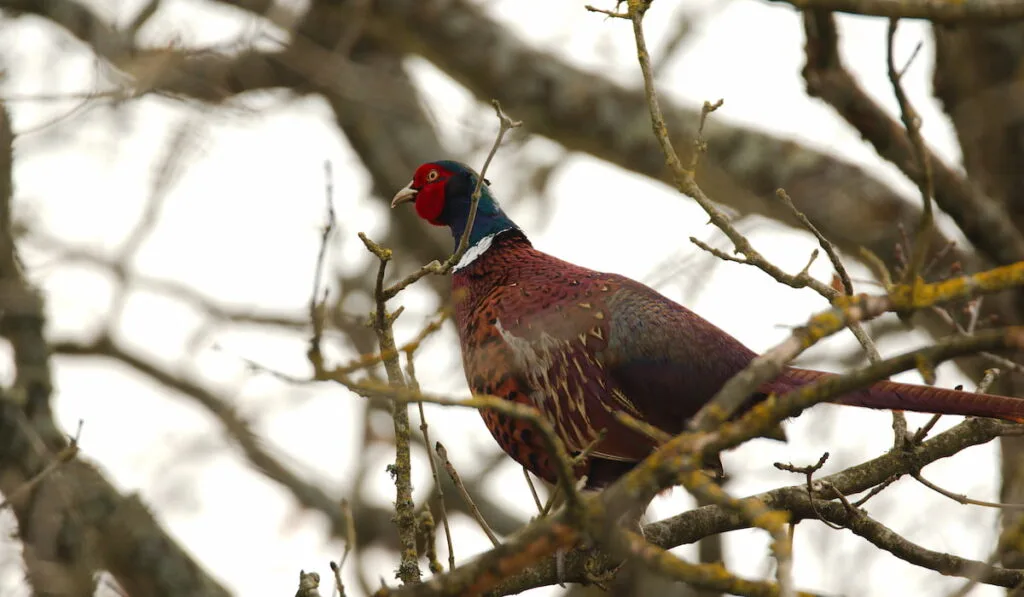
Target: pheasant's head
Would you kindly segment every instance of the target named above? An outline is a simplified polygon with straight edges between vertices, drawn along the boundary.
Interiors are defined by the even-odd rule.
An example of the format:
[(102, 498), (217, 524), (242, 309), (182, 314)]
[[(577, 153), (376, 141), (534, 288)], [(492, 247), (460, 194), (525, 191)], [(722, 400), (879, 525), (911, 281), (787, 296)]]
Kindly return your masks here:
[[(466, 227), (471, 206), (472, 198), (479, 176), (472, 168), (459, 162), (447, 160), (424, 163), (416, 169), (412, 181), (395, 195), (392, 201), (392, 207), (412, 201), (419, 216), (435, 225), (449, 227), (457, 244)], [(517, 229), (516, 225), (506, 216), (491, 193), (488, 180), (484, 179), (473, 227), (469, 240), (470, 245), (474, 245), (484, 238), (509, 229)]]

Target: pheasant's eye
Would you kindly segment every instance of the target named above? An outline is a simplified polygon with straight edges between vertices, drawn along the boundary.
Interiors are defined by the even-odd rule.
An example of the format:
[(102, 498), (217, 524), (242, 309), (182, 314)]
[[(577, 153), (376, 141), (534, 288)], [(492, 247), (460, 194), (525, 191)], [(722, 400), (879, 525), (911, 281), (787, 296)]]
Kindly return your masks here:
[(439, 178), (439, 174), (438, 170), (434, 169), (429, 171), (426, 177), (427, 182), (434, 182)]

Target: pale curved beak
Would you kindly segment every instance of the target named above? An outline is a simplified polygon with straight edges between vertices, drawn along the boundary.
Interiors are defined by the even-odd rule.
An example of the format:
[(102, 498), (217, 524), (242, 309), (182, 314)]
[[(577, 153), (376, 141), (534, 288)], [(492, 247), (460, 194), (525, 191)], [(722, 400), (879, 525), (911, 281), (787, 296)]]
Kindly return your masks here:
[(418, 190), (412, 187), (413, 182), (411, 180), (410, 183), (397, 192), (392, 199), (391, 206), (393, 208), (403, 203), (414, 201), (418, 192)]

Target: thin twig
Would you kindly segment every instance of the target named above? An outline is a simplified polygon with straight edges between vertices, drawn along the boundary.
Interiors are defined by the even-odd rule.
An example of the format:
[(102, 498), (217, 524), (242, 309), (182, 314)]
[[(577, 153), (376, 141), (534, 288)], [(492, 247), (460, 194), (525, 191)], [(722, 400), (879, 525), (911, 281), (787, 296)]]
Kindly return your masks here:
[(541, 517), (549, 515), (561, 501), (562, 484), (557, 484), (549, 495), (541, 511)]
[(1002, 371), (996, 368), (991, 368), (986, 370), (985, 371), (982, 380), (977, 384), (976, 393), (985, 394), (995, 381)]
[[(942, 414), (935, 414), (930, 418), (928, 422), (916, 431), (911, 440), (914, 445), (919, 444), (926, 437), (941, 418)], [(994, 382), (1000, 373), (999, 369), (992, 368), (986, 370), (982, 379), (979, 383), (976, 389), (976, 393), (986, 393), (988, 389)]]
[(724, 105), (724, 99), (721, 98), (714, 102), (704, 101), (702, 105), (695, 137), (693, 142), (694, 150), (691, 156), (689, 167), (691, 173), (695, 172), (699, 164), (701, 158), (707, 151), (708, 147), (704, 135), (704, 130), (709, 116)]
[(491, 102), (499, 121), (500, 125), (495, 141), (484, 162), (471, 197), (471, 202), (466, 227), (461, 237), (455, 253), (450, 259), (453, 264), (458, 262), (468, 248), (469, 239), (471, 235), (487, 171), (491, 162), (508, 130), (522, 126), (522, 121), (514, 121), (504, 113), (498, 100), (493, 98)]
[(842, 292), (848, 295), (854, 294), (854, 289), (852, 281), (844, 265), (838, 255), (838, 251), (832, 242), (827, 239), (820, 231), (807, 217), (804, 213), (797, 209), (791, 198), (783, 188), (776, 189), (776, 195), (804, 227), (814, 235), (823, 251), (829, 259), (843, 287)]
[(529, 470), (524, 465), (522, 468), (526, 482), (529, 488), (539, 514), (544, 512), (544, 505), (541, 501), (538, 493), (532, 480)]
[(917, 181), (923, 202), (923, 211), (913, 245), (913, 253), (904, 277), (904, 283), (917, 286), (935, 231), (932, 198), (934, 194), (934, 188), (931, 162), (921, 134), (921, 118), (910, 102), (902, 85), (902, 77), (913, 61), (921, 47), (919, 42), (904, 68), (898, 71), (895, 65), (894, 50), (898, 19), (889, 19), (887, 38), (887, 73), (900, 109), (902, 121), (906, 130), (914, 158), (920, 168), (921, 174)]
[(965, 333), (972, 334), (976, 331), (981, 311), (981, 307), (984, 297), (980, 296), (968, 302), (969, 313), (970, 313), (968, 322), (965, 328)]
[(602, 9), (589, 4), (584, 7), (587, 11), (606, 15), (610, 18), (629, 19), (629, 15), (626, 13), (622, 13), (606, 9)]
[(426, 339), (442, 328), (442, 324), (448, 315), (448, 311), (444, 311), (437, 318), (430, 321), (414, 338), (390, 352), (383, 351), (359, 356), (348, 363), (326, 371), (325, 375), (329, 377), (345, 376), (374, 366), (401, 353), (410, 354), (418, 349)]
[(340, 504), (346, 524), (346, 545), (341, 559), (338, 565), (343, 567), (347, 560), (357, 544), (357, 538), (355, 524), (351, 505), (347, 499), (343, 499)]
[(348, 500), (344, 499), (341, 502), (341, 507), (346, 523), (347, 530), (346, 535), (345, 548), (340, 561), (336, 563), (333, 561), (330, 562), (330, 568), (334, 576), (335, 587), (338, 592), (338, 597), (345, 597), (346, 594), (344, 584), (341, 577), (341, 572), (350, 554), (353, 550), (356, 544), (356, 533), (354, 519), (352, 513), (352, 508)]
[(338, 593), (338, 597), (345, 597), (346, 595), (345, 587), (341, 577), (341, 568), (339, 564), (331, 560), (330, 567), (334, 577), (335, 587)]
[(74, 459), (79, 454), (79, 441), (83, 423), (79, 421), (76, 433), (67, 446), (58, 452), (50, 462), (38, 473), (12, 491), (0, 504), (0, 511), (4, 510), (23, 495), (29, 493), (40, 483), (52, 474), (64, 464)]
[(931, 431), (941, 418), (942, 414), (934, 414), (929, 420), (928, 422), (916, 431), (911, 439), (911, 445), (919, 444)]
[[(452, 536), (446, 509), (443, 489), (435, 459), (431, 456), (428, 458), (438, 497), (438, 502), (448, 550), (449, 569), (453, 570), (455, 566), (455, 560)], [(406, 353), (407, 367), (407, 376), (409, 380), (411, 389), (415, 391), (420, 391), (419, 385), (415, 375), (414, 359), (413, 354), (414, 349), (407, 349)], [(418, 403), (418, 409), (421, 422), (420, 427), (424, 440), (424, 445), (429, 447), (431, 444), (428, 431), (428, 425), (425, 415), (423, 403)]]
[(437, 455), (441, 458), (443, 465), (466, 504), (472, 517), (474, 518), (480, 527), (494, 546), (498, 546), (500, 542), (485, 520), (463, 484), (460, 476), (454, 466), (449, 460), (446, 449), (441, 442), (436, 442), (435, 447)]
[[(841, 292), (829, 286), (819, 285), (810, 286), (827, 300), (833, 301), (840, 293), (851, 297), (854, 293), (853, 282), (841, 260), (835, 247), (810, 221), (805, 214), (797, 209), (791, 198), (785, 190), (780, 188), (776, 192), (777, 197), (787, 206), (794, 217), (818, 239), (820, 247), (826, 254), (830, 261), (843, 288)], [(852, 322), (848, 327), (865, 351), (871, 362), (877, 362), (882, 359), (876, 345), (859, 322)], [(900, 414), (894, 411), (894, 417), (898, 418)], [(806, 272), (801, 272), (802, 276), (809, 277)]]
[[(805, 475), (806, 487), (807, 493), (811, 501), (813, 507), (814, 488), (813, 487), (813, 475), (822, 468), (830, 456), (828, 452), (824, 452), (815, 465), (800, 467), (790, 464), (786, 464), (778, 462), (774, 463), (774, 467), (781, 470)], [(819, 519), (827, 526), (835, 530), (843, 528), (827, 521), (819, 515)], [(789, 538), (792, 542), (792, 531)]]
[[(840, 500), (846, 510), (853, 515), (856, 516), (860, 514), (860, 510), (853, 505), (848, 499), (844, 493), (831, 483), (828, 481), (822, 481), (820, 484), (822, 488), (829, 489), (836, 498)], [(816, 514), (819, 515), (816, 506), (814, 509)]]
[[(1024, 373), (1024, 365), (1009, 359), (993, 353), (984, 351), (977, 354), (981, 357), (1006, 370), (1018, 373)], [(942, 319), (959, 333), (963, 335), (969, 335), (966, 328), (954, 319), (947, 309), (939, 306), (933, 306), (929, 310)]]
[(321, 240), (314, 272), (313, 285), (308, 308), (310, 321), (313, 329), (307, 355), (316, 370), (323, 367), (323, 355), (321, 346), (324, 328), (324, 320), (323, 307), (329, 294), (325, 288), (321, 299), (321, 285), (326, 254), (331, 234), (334, 229), (336, 218), (333, 203), (333, 183), (332, 164), (330, 160), (324, 161), (326, 216), (321, 232)]
[(858, 508), (877, 495), (882, 491), (898, 480), (902, 475), (892, 475), (877, 485), (871, 488), (866, 495), (859, 500), (853, 503), (854, 507)]
[(957, 494), (941, 487), (927, 480), (918, 472), (914, 472), (910, 475), (923, 485), (940, 494), (963, 505), (973, 505), (994, 508), (1003, 509), (1024, 510), (1024, 504), (998, 503), (970, 498), (963, 494)]
[(938, 250), (924, 267), (920, 274), (922, 278), (927, 278), (934, 268), (938, 266), (945, 258), (957, 245), (956, 240), (950, 239), (939, 251)]

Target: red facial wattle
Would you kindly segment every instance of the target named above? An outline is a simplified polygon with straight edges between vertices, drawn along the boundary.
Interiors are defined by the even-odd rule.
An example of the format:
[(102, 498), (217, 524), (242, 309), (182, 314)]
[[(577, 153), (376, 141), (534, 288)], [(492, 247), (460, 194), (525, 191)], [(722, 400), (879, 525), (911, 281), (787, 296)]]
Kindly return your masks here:
[(440, 180), (423, 185), (420, 189), (417, 194), (415, 201), (415, 208), (419, 216), (424, 219), (435, 225), (440, 226), (445, 225), (438, 220), (445, 205), (445, 197), (444, 182)]
[(419, 216), (434, 225), (439, 226), (447, 225), (440, 218), (445, 206), (446, 199), (445, 194), (445, 185), (452, 173), (434, 162), (421, 165), (414, 174), (412, 187), (418, 190), (415, 200), (415, 208)]

